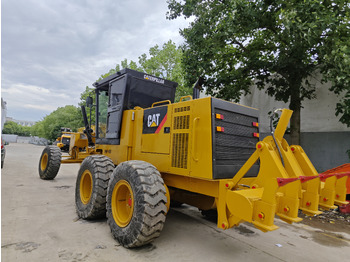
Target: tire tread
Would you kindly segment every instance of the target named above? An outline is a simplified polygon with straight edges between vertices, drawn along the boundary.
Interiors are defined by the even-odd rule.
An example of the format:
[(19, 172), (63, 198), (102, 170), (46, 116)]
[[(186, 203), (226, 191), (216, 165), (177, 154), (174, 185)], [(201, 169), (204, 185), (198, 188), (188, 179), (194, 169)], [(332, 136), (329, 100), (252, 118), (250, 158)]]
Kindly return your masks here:
[[(108, 184), (111, 175), (114, 169), (114, 165), (111, 159), (106, 156), (102, 155), (92, 155), (84, 159), (84, 160), (79, 171), (76, 183), (76, 195), (75, 193), (76, 210), (79, 217), (85, 219), (91, 219), (104, 218), (106, 215), (106, 199)], [(85, 205), (81, 202), (80, 197), (80, 182), (81, 176), (86, 169), (89, 169), (93, 177), (94, 182), (93, 191), (89, 203)]]
[[(107, 194), (107, 216), (109, 226), (114, 237), (119, 243), (125, 247), (130, 248), (142, 246), (149, 243), (159, 236), (163, 228), (167, 211), (166, 205), (167, 199), (165, 195), (166, 191), (164, 186), (164, 182), (156, 168), (149, 163), (143, 161), (131, 160), (120, 164), (115, 170), (109, 183)], [(140, 213), (135, 213), (137, 217), (130, 222), (129, 225), (124, 228), (119, 227), (114, 220), (111, 208), (111, 196), (115, 184), (119, 181), (118, 179), (130, 180), (134, 191), (134, 198), (135, 208), (141, 210)]]
[[(60, 168), (61, 162), (61, 151), (59, 147), (52, 145), (48, 146), (46, 146), (43, 151), (39, 162), (39, 175), (41, 179), (46, 180), (50, 180), (54, 179), (57, 175)], [(48, 161), (46, 169), (44, 170), (41, 169), (41, 164), (42, 158), (45, 153), (49, 154), (48, 155)]]

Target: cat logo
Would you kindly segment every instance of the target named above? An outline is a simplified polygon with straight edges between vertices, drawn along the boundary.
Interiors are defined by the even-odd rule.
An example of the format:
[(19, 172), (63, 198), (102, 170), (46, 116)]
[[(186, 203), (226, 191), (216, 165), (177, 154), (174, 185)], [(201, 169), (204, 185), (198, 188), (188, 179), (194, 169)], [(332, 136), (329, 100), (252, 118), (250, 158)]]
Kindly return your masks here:
[(155, 113), (157, 114), (148, 115), (147, 124), (148, 127), (155, 127), (159, 126), (159, 123), (160, 113)]
[(167, 107), (165, 106), (161, 106), (163, 107), (159, 107), (147, 109), (144, 110), (143, 125), (143, 134), (158, 134), (162, 129), (163, 131), (163, 127), (167, 120)]

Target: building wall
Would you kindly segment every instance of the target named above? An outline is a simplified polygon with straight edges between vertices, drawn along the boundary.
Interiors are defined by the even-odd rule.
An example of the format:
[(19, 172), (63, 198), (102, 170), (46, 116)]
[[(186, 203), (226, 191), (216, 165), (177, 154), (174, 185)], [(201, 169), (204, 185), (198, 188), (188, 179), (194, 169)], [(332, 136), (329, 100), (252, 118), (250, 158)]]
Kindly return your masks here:
[(5, 121), (6, 121), (7, 109), (6, 101), (3, 100), (3, 98), (1, 98), (1, 133), (2, 135), (2, 131)]
[[(323, 88), (318, 80), (314, 80), (316, 85), (316, 99), (303, 101), (301, 112), (301, 132), (349, 132), (350, 130), (347, 126), (339, 122), (340, 116), (336, 117), (335, 112), (336, 103), (339, 101), (339, 96), (328, 90), (329, 85), (324, 85)], [(270, 121), (268, 113), (270, 111), (277, 108), (289, 108), (289, 103), (285, 103), (280, 101), (277, 101), (273, 98), (267, 95), (264, 90), (259, 90), (255, 87), (252, 87), (251, 94), (242, 97), (240, 103), (252, 107), (259, 109), (259, 121), (261, 129), (261, 132), (269, 132), (269, 125)]]
[[(350, 140), (350, 132), (301, 132), (301, 141), (300, 143), (310, 160), (313, 164), (317, 171), (320, 173), (332, 168), (339, 166), (346, 163), (350, 163), (350, 161), (347, 152), (350, 148), (349, 142)], [(270, 133), (261, 133), (261, 140), (266, 137), (270, 135)], [(290, 145), (290, 137), (287, 133), (284, 138), (286, 139)]]
[(48, 140), (44, 138), (40, 138), (36, 136), (27, 137), (15, 135), (9, 134), (2, 134), (2, 138), (4, 142), (5, 141), (9, 143), (28, 143), (38, 145), (48, 145)]
[(18, 135), (6, 134), (2, 134), (2, 138), (4, 142), (5, 141), (9, 143), (17, 143), (17, 141)]
[(346, 152), (350, 149), (350, 132), (305, 132), (301, 134), (301, 144), (311, 161), (314, 165), (318, 172), (323, 172), (334, 167), (336, 167), (346, 163), (350, 163), (349, 157)]
[(26, 126), (30, 127), (34, 125), (35, 125), (36, 122), (34, 121), (18, 120), (14, 119), (11, 117), (6, 117), (6, 121), (11, 121), (16, 123), (22, 126)]
[[(319, 77), (311, 79), (316, 87), (316, 99), (312, 100), (306, 100), (302, 103), (303, 107), (301, 111), (301, 145), (318, 171), (321, 172), (348, 162), (349, 164), (350, 160), (346, 150), (350, 150), (350, 128), (339, 122), (339, 117), (335, 117), (335, 110), (336, 104), (339, 100), (339, 97), (329, 90), (329, 84), (321, 84)], [(277, 108), (289, 108), (289, 104), (278, 101), (266, 94), (264, 90), (259, 90), (255, 87), (252, 87), (251, 94), (241, 98), (241, 104), (253, 107), (259, 109), (259, 116), (260, 132), (263, 133), (262, 137), (266, 136), (270, 131), (270, 120), (267, 112)]]

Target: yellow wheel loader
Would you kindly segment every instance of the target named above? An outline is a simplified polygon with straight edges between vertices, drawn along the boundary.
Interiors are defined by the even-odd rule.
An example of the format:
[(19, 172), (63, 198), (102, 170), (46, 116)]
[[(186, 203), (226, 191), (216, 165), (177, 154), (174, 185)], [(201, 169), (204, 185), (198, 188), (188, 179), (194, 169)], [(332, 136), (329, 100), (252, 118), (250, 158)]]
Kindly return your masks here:
[[(175, 91), (177, 83), (129, 69), (124, 69), (94, 84), (96, 95), (96, 132), (92, 136), (84, 107), (82, 107), (86, 129), (85, 138), (71, 139), (70, 151), (84, 139), (85, 146), (60, 162), (65, 163), (82, 163), (77, 177), (75, 198), (77, 214), (84, 219), (91, 219), (106, 215), (109, 226), (115, 239), (123, 246), (129, 248), (145, 245), (158, 237), (162, 229), (171, 203), (184, 203), (197, 207), (204, 212), (212, 210), (217, 210), (217, 227), (226, 230), (246, 221), (251, 223), (264, 232), (274, 230), (278, 228), (274, 223), (275, 214), (288, 223), (302, 221), (298, 216), (298, 209), (309, 215), (316, 215), (321, 213), (318, 208), (332, 209), (345, 203), (345, 182), (350, 173), (340, 172), (319, 175), (301, 147), (296, 145), (289, 146), (283, 137), (293, 111), (285, 109), (277, 110), (281, 115), (276, 130), (272, 129), (271, 135), (260, 141), (258, 110), (237, 104), (210, 97), (194, 99), (190, 96), (181, 98), (179, 103), (174, 103)], [(50, 174), (58, 172), (59, 166), (56, 159), (59, 155), (50, 148), (44, 150), (39, 166), (39, 173), (50, 167)]]

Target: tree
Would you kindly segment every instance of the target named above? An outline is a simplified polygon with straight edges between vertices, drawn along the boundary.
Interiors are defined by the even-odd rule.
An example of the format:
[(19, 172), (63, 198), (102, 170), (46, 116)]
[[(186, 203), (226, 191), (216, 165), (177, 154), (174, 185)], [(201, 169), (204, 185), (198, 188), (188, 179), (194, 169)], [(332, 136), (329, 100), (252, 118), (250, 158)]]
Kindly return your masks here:
[(72, 105), (68, 105), (64, 107), (60, 107), (48, 115), (44, 117), (44, 119), (35, 124), (32, 128), (33, 134), (50, 140), (54, 140), (61, 135), (61, 127), (71, 128), (74, 133), (79, 127), (83, 127), (83, 120), (80, 108), (78, 108)]
[[(96, 96), (94, 91), (95, 89), (88, 86), (86, 86), (85, 91), (84, 91), (80, 94), (80, 98), (79, 107), (84, 106), (85, 106), (87, 117), (89, 122), (91, 120), (92, 123), (96, 122), (95, 121), (95, 111), (96, 111), (94, 106), (92, 106), (90, 111), (90, 108), (87, 108), (86, 105), (87, 107), (86, 103), (87, 97), (92, 97), (94, 105)], [(91, 111), (91, 118), (90, 117), (90, 113)]]
[(4, 123), (3, 134), (12, 134), (22, 136), (30, 136), (31, 132), (31, 128), (29, 127), (23, 126), (16, 123), (12, 121), (8, 121)]
[(18, 134), (20, 127), (18, 124), (12, 121), (8, 121), (4, 123), (3, 134)]
[(186, 74), (185, 79), (188, 84), (200, 76), (204, 77), (207, 93), (227, 100), (232, 99), (238, 101), (240, 96), (249, 92), (249, 88), (255, 83), (259, 89), (265, 89), (269, 95), (280, 101), (289, 102), (289, 108), (294, 111), (291, 121), (291, 133), (292, 143), (300, 144), (300, 113), (304, 99), (315, 99), (315, 87), (308, 80), (313, 74), (321, 72), (323, 81), (330, 81), (332, 85), (331, 90), (340, 95), (346, 93), (337, 106), (336, 114), (342, 114), (341, 121), (350, 125), (350, 65), (349, 60), (350, 50), (348, 46), (350, 33), (349, 26), (349, 2), (342, 0), (307, 0), (303, 1), (263, 0), (195, 0), (187, 1), (167, 0), (169, 9), (168, 19), (174, 19), (182, 15), (196, 18), (189, 27), (180, 31), (185, 39), (183, 61)]
[(127, 68), (135, 70), (140, 70), (138, 66), (137, 67), (137, 63), (131, 60), (129, 64), (128, 61), (126, 58), (119, 64), (116, 64), (115, 68), (111, 69), (106, 73), (100, 76), (100, 78), (96, 81), (99, 81), (113, 74), (114, 74), (124, 68)]
[(182, 51), (180, 48), (176, 47), (175, 43), (170, 40), (168, 42), (163, 44), (162, 49), (157, 45), (149, 49), (149, 56), (145, 53), (140, 56), (138, 63), (131, 60), (129, 63), (127, 59), (124, 59), (121, 63), (116, 65), (115, 68), (111, 69), (105, 74), (101, 75), (98, 81), (102, 79), (119, 71), (124, 68), (128, 68), (140, 71), (159, 77), (169, 80), (174, 81), (178, 83), (178, 88), (177, 86), (175, 101), (179, 100), (181, 96), (189, 95), (193, 91), (189, 87), (194, 84), (196, 80), (188, 85), (187, 86), (184, 80), (184, 75), (182, 64)]
[[(180, 48), (176, 47), (175, 43), (170, 40), (168, 42), (163, 44), (161, 50), (157, 44), (149, 49), (149, 59), (146, 54), (142, 54), (139, 58), (140, 70), (149, 74), (169, 80), (177, 82), (178, 84), (175, 101), (177, 101), (181, 98), (179, 97), (191, 94), (191, 89), (185, 85), (183, 68), (181, 63), (182, 57), (182, 51)], [(194, 85), (195, 81), (188, 86)]]

